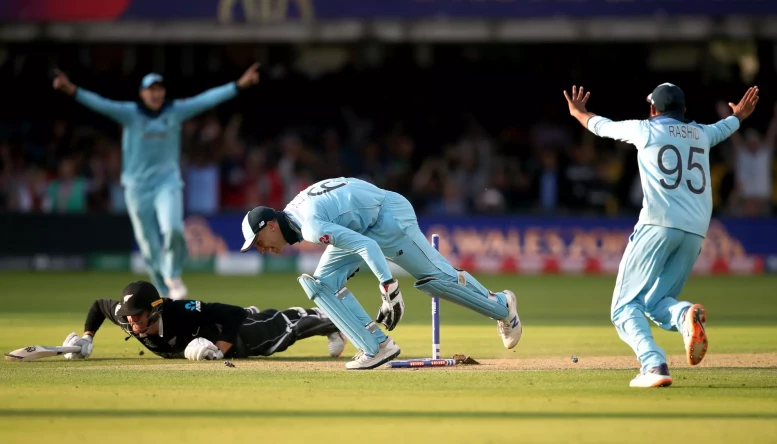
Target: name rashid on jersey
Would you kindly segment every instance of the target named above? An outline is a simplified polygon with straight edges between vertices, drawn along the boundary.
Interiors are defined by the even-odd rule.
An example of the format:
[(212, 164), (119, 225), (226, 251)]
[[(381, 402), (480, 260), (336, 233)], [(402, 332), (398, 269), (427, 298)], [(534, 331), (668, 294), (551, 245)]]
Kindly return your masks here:
[(698, 128), (688, 125), (670, 125), (668, 130), (670, 136), (682, 138), (686, 139), (690, 138), (695, 140), (699, 140), (699, 133)]

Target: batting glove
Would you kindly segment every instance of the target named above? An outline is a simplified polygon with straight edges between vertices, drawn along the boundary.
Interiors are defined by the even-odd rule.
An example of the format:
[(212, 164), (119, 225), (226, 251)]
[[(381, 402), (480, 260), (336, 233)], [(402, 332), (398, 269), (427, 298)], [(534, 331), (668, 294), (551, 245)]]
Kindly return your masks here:
[(209, 340), (205, 338), (196, 338), (189, 343), (186, 348), (184, 354), (186, 359), (197, 361), (206, 360), (215, 360), (222, 359), (224, 356), (222, 352)]
[(92, 354), (93, 348), (93, 340), (92, 336), (84, 334), (81, 338), (74, 332), (70, 333), (63, 342), (63, 346), (76, 346), (81, 347), (81, 351), (76, 353), (67, 353), (63, 355), (65, 359), (71, 360), (74, 359), (83, 359), (87, 358)]
[(392, 331), (403, 317), (404, 311), (404, 301), (397, 281), (393, 279), (385, 284), (380, 285), (380, 289), (383, 300), (377, 316), (376, 321), (384, 325), (388, 331)]

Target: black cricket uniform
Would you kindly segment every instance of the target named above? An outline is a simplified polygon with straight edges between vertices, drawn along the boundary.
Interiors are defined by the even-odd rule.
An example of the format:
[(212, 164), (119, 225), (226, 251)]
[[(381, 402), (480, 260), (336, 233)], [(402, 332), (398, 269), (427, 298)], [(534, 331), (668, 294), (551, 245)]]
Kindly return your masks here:
[(244, 358), (250, 356), (266, 356), (283, 351), (300, 339), (316, 335), (324, 335), (338, 331), (329, 319), (321, 317), (317, 311), (300, 308), (293, 308), (283, 311), (268, 309), (254, 314), (243, 308), (232, 305), (191, 300), (180, 300), (163, 299), (158, 334), (141, 336), (132, 332), (125, 317), (117, 315), (121, 302), (109, 299), (97, 299), (88, 312), (84, 330), (96, 333), (106, 318), (123, 329), (127, 333), (138, 340), (149, 350), (160, 357), (171, 359), (183, 358), (186, 347), (194, 339), (200, 337), (208, 339), (215, 344), (220, 340), (234, 344), (225, 355), (226, 358)]

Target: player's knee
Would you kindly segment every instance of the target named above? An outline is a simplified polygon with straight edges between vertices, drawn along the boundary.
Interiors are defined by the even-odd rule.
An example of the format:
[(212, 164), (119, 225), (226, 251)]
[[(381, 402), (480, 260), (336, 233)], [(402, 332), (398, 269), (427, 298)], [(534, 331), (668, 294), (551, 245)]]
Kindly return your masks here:
[[(313, 300), (317, 297), (328, 288), (319, 280), (307, 274), (302, 274), (298, 279), (298, 281), (302, 287), (309, 299)], [(333, 294), (334, 294), (334, 291), (329, 291)]]
[(451, 275), (440, 270), (437, 270), (434, 274), (426, 275), (418, 279), (416, 285), (425, 283), (430, 282), (434, 280), (438, 280), (453, 283), (457, 283), (465, 287), (468, 280), (468, 276), (470, 279), (471, 277), (467, 271), (456, 269), (456, 275)]
[(618, 308), (611, 310), (611, 314), (610, 318), (613, 325), (617, 326), (617, 320), (620, 314), (622, 306), (621, 308)]
[(611, 311), (611, 320), (613, 324), (617, 327), (622, 324), (627, 320), (632, 318), (636, 316), (643, 316), (643, 311), (632, 302), (627, 303), (616, 307)]

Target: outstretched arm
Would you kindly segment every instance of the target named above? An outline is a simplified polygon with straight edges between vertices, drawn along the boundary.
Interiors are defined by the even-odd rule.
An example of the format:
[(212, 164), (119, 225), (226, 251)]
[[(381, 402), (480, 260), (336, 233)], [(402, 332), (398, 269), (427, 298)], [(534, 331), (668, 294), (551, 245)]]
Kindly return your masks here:
[(74, 332), (70, 333), (63, 342), (63, 346), (72, 346), (81, 347), (81, 351), (74, 353), (68, 353), (64, 354), (64, 358), (68, 360), (88, 358), (92, 354), (93, 348), (93, 337), (106, 318), (119, 325), (118, 316), (115, 314), (118, 309), (118, 302), (110, 299), (96, 299), (88, 312), (83, 335), (81, 338)]
[(615, 122), (607, 118), (599, 116), (586, 110), (586, 104), (590, 96), (590, 92), (585, 93), (582, 85), (579, 90), (573, 85), (571, 95), (565, 90), (564, 95), (568, 103), (570, 115), (574, 117), (588, 130), (600, 137), (608, 138), (626, 142), (637, 145), (641, 144), (643, 137), (642, 122), (638, 120), (630, 120)]
[(726, 109), (719, 105), (718, 111), (723, 120), (715, 124), (709, 125), (702, 125), (708, 135), (710, 142), (710, 146), (715, 146), (733, 134), (735, 146), (740, 146), (743, 142), (741, 138), (736, 132), (739, 129), (740, 123), (750, 116), (754, 110), (756, 105), (759, 100), (759, 90), (757, 85), (748, 89), (738, 104), (727, 103), (733, 112), (726, 118)]
[(236, 96), (240, 90), (245, 89), (256, 84), (259, 80), (258, 63), (255, 63), (236, 81), (206, 91), (194, 97), (187, 99), (182, 99), (174, 101), (173, 111), (178, 115), (181, 121), (187, 120)]
[[(726, 102), (720, 101), (717, 105), (717, 111), (719, 116), (722, 121), (727, 118), (732, 116), (731, 111)], [(733, 143), (734, 149), (738, 149), (744, 145), (744, 140), (738, 132), (734, 131), (734, 132), (730, 134)], [(739, 128), (738, 124), (735, 130)], [(726, 139), (724, 137), (722, 140)]]
[(119, 302), (109, 299), (96, 299), (92, 305), (87, 315), (84, 328), (84, 333), (93, 336), (103, 323), (106, 318), (115, 324), (120, 326), (120, 318), (116, 313)]
[(79, 87), (72, 83), (65, 74), (57, 69), (55, 78), (53, 82), (53, 88), (75, 98), (75, 100), (88, 108), (109, 118), (123, 125), (127, 125), (131, 123), (135, 106), (133, 102), (120, 102), (107, 99), (97, 94)]
[(303, 238), (307, 241), (319, 244), (331, 245), (360, 255), (364, 261), (382, 284), (390, 282), (393, 278), (387, 261), (379, 246), (374, 240), (354, 231), (332, 222), (320, 218), (313, 221), (308, 221), (303, 228)]
[(586, 104), (590, 97), (590, 92), (584, 93), (584, 88), (581, 86), (579, 90), (573, 85), (571, 95), (565, 90), (563, 93), (568, 103), (570, 115), (577, 119), (584, 128), (588, 129), (588, 120), (591, 118), (597, 115), (586, 110)]

